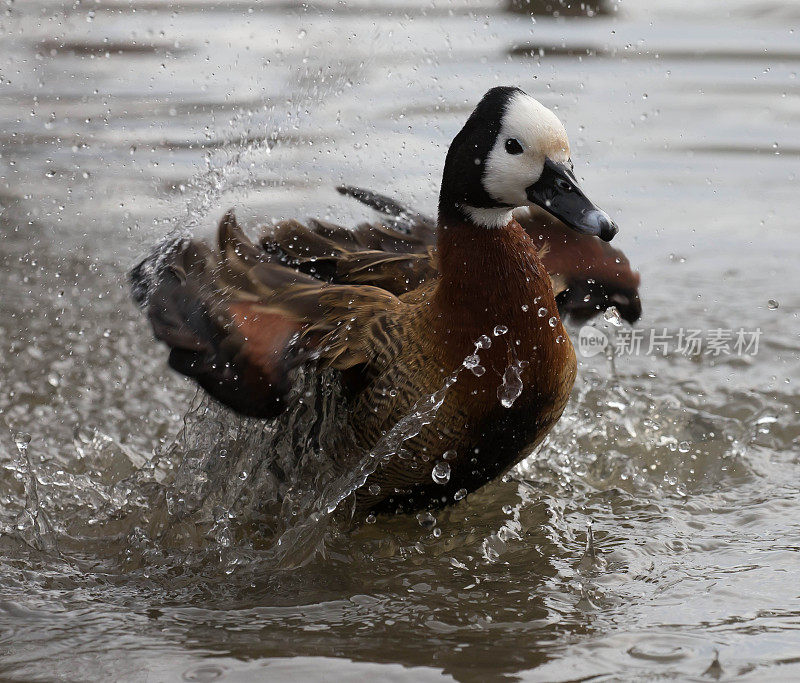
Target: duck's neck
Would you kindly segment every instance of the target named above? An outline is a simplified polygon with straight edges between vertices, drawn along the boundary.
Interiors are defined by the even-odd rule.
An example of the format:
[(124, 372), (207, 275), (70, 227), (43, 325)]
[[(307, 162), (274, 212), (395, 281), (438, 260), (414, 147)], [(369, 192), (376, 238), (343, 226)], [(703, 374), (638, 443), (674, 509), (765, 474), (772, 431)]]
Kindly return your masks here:
[[(518, 328), (522, 332), (536, 328), (542, 323), (552, 332), (553, 328), (547, 323), (550, 318), (558, 315), (550, 278), (537, 254), (536, 246), (520, 225), (514, 220), (501, 227), (483, 227), (463, 216), (441, 212), (438, 232), (438, 254), (440, 275), (435, 296), (436, 306), (440, 313), (449, 315), (463, 327), (483, 329), (489, 335), (496, 325)], [(538, 310), (545, 308), (548, 313), (538, 316)]]

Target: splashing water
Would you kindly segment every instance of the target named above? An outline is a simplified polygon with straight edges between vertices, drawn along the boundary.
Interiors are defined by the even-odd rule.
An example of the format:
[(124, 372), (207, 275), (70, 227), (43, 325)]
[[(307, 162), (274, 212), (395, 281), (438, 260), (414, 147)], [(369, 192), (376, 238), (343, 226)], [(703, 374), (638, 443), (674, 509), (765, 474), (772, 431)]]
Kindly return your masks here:
[(612, 325), (616, 327), (621, 327), (623, 323), (622, 318), (618, 310), (615, 306), (610, 306), (603, 314), (604, 320), (608, 322)]
[[(326, 539), (348, 524), (353, 508), (345, 503), (382, 462), (387, 461), (434, 419), (461, 370), (480, 366), (479, 352), (493, 344), (488, 335), (482, 335), (474, 344), (475, 353), (466, 358), (435, 392), (423, 397), (355, 465), (342, 472), (325, 453), (336, 451), (336, 439), (352, 439), (346, 428), (346, 411), (336, 373), (299, 368), (288, 401), (294, 407), (270, 422), (240, 417), (198, 392), (177, 438), (145, 460), (95, 429), (77, 429), (73, 440), (79, 468), (70, 471), (32, 460), (27, 435), (17, 434), (15, 469), (24, 490), (25, 507), (15, 516), (3, 515), (3, 532), (40, 551), (56, 550), (63, 535), (78, 536), (103, 548), (110, 534), (124, 539), (124, 561), (128, 569), (175, 565), (220, 565), (227, 575), (256, 558), (261, 567), (286, 568), (301, 566), (325, 548)], [(453, 452), (445, 452), (430, 476), (438, 483), (448, 483)], [(72, 507), (65, 507), (62, 497), (53, 495), (54, 488), (75, 491)], [(517, 363), (507, 375), (508, 401), (515, 400), (513, 373), (525, 363)], [(59, 525), (50, 525), (51, 511)], [(466, 496), (466, 491), (459, 491), (456, 501)]]
[(486, 335), (481, 335), (475, 343), (475, 348), (474, 352), (466, 357), (462, 363), (462, 366), (470, 370), (476, 377), (480, 377), (484, 375), (486, 371), (485, 367), (480, 364), (479, 351), (483, 349), (487, 349), (491, 347), (492, 343), (491, 339)]
[(528, 365), (528, 361), (515, 359), (505, 369), (501, 385), (497, 388), (497, 397), (503, 407), (510, 409), (522, 393), (524, 387), (521, 377), (523, 369)]
[[(238, 417), (204, 397), (190, 410), (180, 437), (170, 449), (169, 457), (183, 456), (172, 480), (159, 491), (160, 506), (148, 516), (145, 537), (171, 549), (194, 552), (200, 562), (216, 557), (233, 571), (250, 551), (241, 541), (249, 539), (251, 548), (268, 543), (258, 556), (264, 565), (283, 569), (301, 566), (322, 550), (333, 519), (339, 519), (346, 525), (352, 510), (343, 504), (383, 462), (389, 459), (433, 420), (462, 368), (457, 368), (436, 391), (418, 400), (406, 416), (397, 422), (355, 466), (340, 472), (325, 454), (345, 426), (345, 411), (335, 374), (329, 371), (318, 376), (300, 369), (289, 401), (297, 406), (270, 423)], [(136, 515), (133, 533), (140, 533), (143, 519)], [(238, 547), (232, 548), (234, 538), (239, 540)], [(187, 528), (199, 530), (187, 535)]]
[(401, 449), (403, 443), (418, 435), (422, 428), (431, 422), (442, 405), (448, 390), (457, 380), (460, 368), (447, 377), (439, 390), (418, 400), (409, 413), (395, 424), (362, 459), (355, 469), (342, 474), (328, 484), (313, 504), (311, 514), (292, 525), (282, 534), (273, 547), (275, 559), (281, 568), (293, 566), (300, 557), (304, 562), (313, 555), (324, 537), (326, 523), (348, 497), (364, 484), (369, 476), (376, 470), (380, 463), (389, 459)]
[(451, 472), (451, 466), (446, 462), (437, 462), (433, 468), (431, 475), (434, 482), (438, 484), (444, 485), (450, 480)]
[(31, 547), (43, 551), (57, 551), (57, 543), (53, 529), (46, 513), (40, 503), (39, 484), (29, 450), (31, 436), (26, 433), (18, 432), (13, 435), (13, 439), (18, 452), (14, 465), (17, 475), (23, 481), (25, 502), (24, 506), (13, 521), (8, 529), (4, 529), (3, 534), (11, 530)]

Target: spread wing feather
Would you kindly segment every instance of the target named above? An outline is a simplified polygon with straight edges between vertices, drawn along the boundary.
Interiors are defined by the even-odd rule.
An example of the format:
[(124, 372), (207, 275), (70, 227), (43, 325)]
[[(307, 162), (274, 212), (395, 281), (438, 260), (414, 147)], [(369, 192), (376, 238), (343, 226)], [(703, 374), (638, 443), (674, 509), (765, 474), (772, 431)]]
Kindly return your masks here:
[[(395, 320), (404, 305), (391, 293), (378, 287), (328, 283), (285, 262), (285, 253), (270, 252), (251, 243), (229, 211), (220, 223), (215, 251), (193, 240), (180, 240), (167, 245), (133, 269), (131, 279), (139, 301), (146, 310), (156, 338), (170, 346), (170, 366), (195, 380), (214, 397), (245, 415), (268, 417), (281, 413), (290, 384), (290, 373), (298, 364), (313, 357), (321, 363), (344, 371), (379, 359), (386, 362), (386, 339), (391, 339)], [(282, 239), (297, 233), (297, 226), (283, 226)], [(298, 246), (293, 252), (300, 254), (307, 252)]]

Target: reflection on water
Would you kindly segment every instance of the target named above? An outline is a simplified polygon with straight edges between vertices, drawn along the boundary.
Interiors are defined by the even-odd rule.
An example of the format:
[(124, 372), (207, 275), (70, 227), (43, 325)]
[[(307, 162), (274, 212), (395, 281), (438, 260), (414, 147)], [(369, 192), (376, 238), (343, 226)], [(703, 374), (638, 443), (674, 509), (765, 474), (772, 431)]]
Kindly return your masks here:
[[(793, 2), (733, 0), (722, 9), (681, 0), (615, 3), (607, 13), (565, 19), (507, 11), (506, 3), (389, 2), (298, 7), (290, 3), (135, 2), (63, 3), (34, 1), (1, 4), (6, 39), (0, 45), (0, 369), (0, 677), (15, 679), (223, 679), (340, 677), (481, 680), (507, 673), (529, 680), (798, 677), (800, 447), (797, 260), (798, 8)], [(570, 407), (547, 442), (510, 475), (436, 515), (381, 518), (352, 532), (327, 522), (327, 507), (302, 484), (275, 510), (287, 468), (318, 432), (318, 413), (309, 409), (273, 430), (208, 405), (171, 372), (128, 296), (124, 272), (165, 233), (205, 233), (230, 205), (250, 224), (295, 215), (358, 221), (365, 210), (332, 189), (342, 181), (386, 191), (431, 212), (446, 146), (483, 90), (500, 83), (516, 83), (559, 111), (571, 134), (576, 170), (622, 226), (618, 243), (643, 273), (646, 329), (762, 329), (757, 357), (657, 355), (583, 359)], [(288, 536), (277, 561), (272, 541), (288, 529), (307, 530), (324, 551), (312, 559)], [(303, 476), (322, 476), (308, 460)], [(595, 554), (586, 551), (591, 527)]]
[(561, 17), (584, 16), (590, 17), (607, 14), (615, 10), (613, 3), (603, 0), (576, 1), (572, 0), (507, 0), (505, 8), (510, 11), (528, 15), (542, 15), (550, 17)]

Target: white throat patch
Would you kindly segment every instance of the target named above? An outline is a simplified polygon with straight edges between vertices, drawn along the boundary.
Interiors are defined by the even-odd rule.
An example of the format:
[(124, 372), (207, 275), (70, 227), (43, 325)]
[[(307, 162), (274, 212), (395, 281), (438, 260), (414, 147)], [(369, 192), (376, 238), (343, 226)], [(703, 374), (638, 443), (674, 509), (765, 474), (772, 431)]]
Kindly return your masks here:
[(474, 224), (486, 228), (498, 228), (506, 226), (513, 219), (512, 210), (508, 208), (479, 208), (466, 205), (460, 207), (466, 213)]

